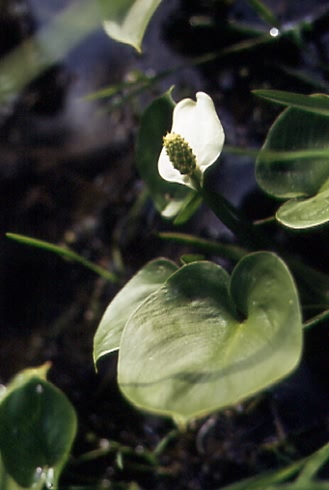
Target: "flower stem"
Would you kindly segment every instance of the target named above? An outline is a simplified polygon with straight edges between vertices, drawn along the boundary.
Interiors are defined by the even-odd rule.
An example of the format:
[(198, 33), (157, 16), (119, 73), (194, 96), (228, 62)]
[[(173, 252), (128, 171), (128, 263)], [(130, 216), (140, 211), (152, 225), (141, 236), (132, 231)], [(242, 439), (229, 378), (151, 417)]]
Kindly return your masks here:
[(258, 250), (263, 248), (268, 249), (272, 248), (270, 241), (257, 229), (231, 204), (220, 194), (207, 189), (204, 187), (199, 191), (205, 203), (211, 208), (214, 213), (222, 222), (241, 242), (245, 246), (253, 250)]

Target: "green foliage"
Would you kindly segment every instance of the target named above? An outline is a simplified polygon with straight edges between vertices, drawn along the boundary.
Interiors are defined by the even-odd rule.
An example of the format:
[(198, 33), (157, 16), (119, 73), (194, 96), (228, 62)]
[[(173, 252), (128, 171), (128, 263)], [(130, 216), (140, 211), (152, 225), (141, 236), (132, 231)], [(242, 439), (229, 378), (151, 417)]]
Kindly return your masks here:
[[(250, 255), (241, 260), (230, 278), (225, 270), (211, 262), (204, 261), (188, 264), (175, 272), (128, 316), (118, 308), (111, 308), (113, 325), (125, 320), (119, 350), (118, 382), (124, 394), (136, 405), (150, 411), (170, 415), (180, 423), (185, 423), (190, 419), (234, 403), (272, 384), (290, 372), (298, 362), (302, 343), (301, 322), (298, 299), (295, 287), (288, 270), (282, 261), (275, 255), (263, 252)], [(107, 336), (111, 335), (112, 323), (107, 323)], [(120, 303), (124, 302), (125, 290), (121, 290)], [(131, 283), (127, 290), (128, 296), (132, 287)], [(127, 295), (126, 304), (131, 304)]]
[(25, 236), (12, 233), (7, 233), (6, 236), (11, 239), (19, 243), (38, 248), (42, 249), (60, 256), (66, 259), (79, 263), (88, 269), (111, 282), (117, 282), (117, 278), (114, 274), (103, 268), (86, 259), (80, 255), (68, 248), (63, 246), (59, 246), (45, 241)]
[(168, 260), (159, 258), (145, 265), (121, 290), (112, 301), (108, 307), (100, 323), (94, 338), (94, 359), (95, 363), (104, 355), (119, 349), (122, 332), (130, 316), (143, 302), (147, 297), (157, 290), (170, 275), (176, 271), (177, 267), (174, 263)]
[(253, 93), (261, 97), (273, 102), (287, 106), (293, 107), (307, 111), (323, 115), (329, 116), (329, 100), (328, 96), (319, 94), (318, 93), (316, 97), (290, 92), (271, 90), (254, 90)]
[[(171, 417), (183, 428), (190, 420), (236, 403), (278, 382), (298, 365), (302, 348), (302, 323), (300, 302), (317, 301), (324, 310), (304, 325), (311, 325), (328, 316), (328, 277), (288, 257), (287, 262), (300, 286), (298, 292), (286, 263), (276, 254), (261, 250), (281, 250), (257, 226), (245, 219), (223, 196), (211, 191), (191, 171), (190, 189), (176, 183), (185, 181), (180, 161), (174, 168), (180, 175), (172, 177), (172, 158), (162, 150), (163, 137), (172, 125), (175, 106), (170, 91), (153, 101), (142, 116), (136, 151), (137, 167), (157, 210), (176, 224), (184, 224), (195, 212), (203, 200), (220, 220), (234, 233), (238, 243), (220, 244), (172, 232), (171, 239), (201, 247), (201, 251), (221, 255), (234, 262), (240, 260), (230, 276), (223, 268), (197, 254), (184, 254), (181, 267), (164, 258), (155, 259), (144, 266), (117, 294), (106, 310), (94, 338), (94, 362), (114, 351), (119, 351), (118, 381), (123, 394), (135, 405), (147, 411)], [(256, 178), (260, 187), (274, 198), (285, 200), (276, 213), (276, 220), (290, 229), (306, 229), (325, 224), (329, 219), (329, 97), (321, 94), (310, 96), (279, 91), (255, 90), (256, 95), (287, 107), (274, 123), (256, 160)], [(47, 365), (39, 368), (27, 370), (16, 377), (0, 400), (0, 489), (7, 490), (57, 488), (59, 476), (68, 457), (76, 431), (76, 415), (70, 403), (58, 389), (46, 380)], [(93, 30), (100, 20), (97, 6), (101, 8), (104, 27), (109, 36), (140, 51), (145, 29), (162, 0), (99, 0), (97, 4), (83, 2), (58, 16), (54, 22), (1, 62), (0, 73), (8, 78), (5, 88), (0, 87), (0, 99), (5, 102)], [(329, 458), (328, 444), (310, 457), (276, 472), (255, 477), (229, 486), (225, 490), (246, 490), (250, 488), (269, 490), (329, 489), (329, 483), (315, 479), (319, 469)], [(190, 145), (196, 164), (206, 162), (205, 168), (216, 161), (219, 153), (209, 159), (206, 155), (212, 147), (223, 147), (224, 137), (213, 137), (209, 112), (205, 111), (192, 118), (183, 111), (180, 123), (172, 132), (182, 138), (190, 125), (195, 145)], [(117, 276), (93, 264), (69, 249), (20, 235), (8, 234), (9, 239), (43, 249), (79, 263), (111, 282), (119, 282)], [(271, 34), (254, 31), (255, 36), (224, 49), (220, 56), (243, 52), (263, 43), (275, 42)], [(93, 97), (110, 96), (127, 89), (133, 94), (150, 85), (151, 79), (143, 75), (137, 83), (123, 82)], [(248, 0), (248, 4), (270, 25), (279, 27), (278, 20), (262, 0)], [(165, 157), (167, 182), (159, 176), (158, 161), (161, 152)], [(27, 70), (23, 59), (28, 50), (35, 61)], [(206, 93), (203, 98), (211, 104), (213, 114), (222, 130), (213, 102)], [(122, 467), (123, 447), (117, 451), (118, 466)], [(302, 26), (292, 33), (298, 45)], [(209, 54), (202, 61), (216, 58), (219, 54)], [(191, 99), (184, 99), (182, 106), (191, 105)], [(153, 453), (150, 462), (157, 464)]]
[(10, 384), (0, 403), (0, 449), (1, 457), (5, 471), (11, 478), (6, 478), (5, 490), (13, 487), (12, 479), (22, 487), (38, 487), (45, 484), (47, 488), (56, 489), (58, 480), (63, 467), (66, 462), (75, 436), (77, 424), (75, 411), (63, 393), (45, 379), (49, 365), (45, 365), (39, 368), (28, 369), (18, 374)]
[(272, 27), (274, 26), (279, 28), (280, 24), (277, 18), (273, 13), (265, 4), (265, 3), (260, 0), (247, 0), (247, 1), (252, 8), (256, 11), (261, 19), (262, 19)]
[(247, 490), (251, 489), (256, 490), (329, 490), (329, 482), (327, 481), (316, 479), (317, 474), (329, 458), (329, 444), (326, 444), (312, 455), (279, 470), (243, 480), (243, 481), (224, 487), (222, 490)]
[(0, 60), (0, 103), (6, 103), (19, 95), (21, 90), (48, 68), (59, 61), (85, 37), (95, 30), (99, 25), (100, 21), (99, 16), (99, 10), (96, 3), (88, 0), (83, 0), (69, 5), (58, 14), (45, 26), (34, 35), (27, 39)]
[[(296, 107), (288, 107), (277, 119), (269, 132), (264, 145), (259, 154), (256, 164), (256, 177), (259, 184), (265, 191), (279, 198), (287, 198), (291, 199), (281, 206), (277, 212), (276, 217), (283, 224), (291, 228), (302, 229), (320, 225), (329, 221), (329, 209), (328, 205), (329, 193), (328, 187), (329, 171), (329, 117), (314, 111), (310, 112)], [(316, 104), (322, 103), (325, 108), (328, 103), (329, 97), (318, 95), (308, 98)]]

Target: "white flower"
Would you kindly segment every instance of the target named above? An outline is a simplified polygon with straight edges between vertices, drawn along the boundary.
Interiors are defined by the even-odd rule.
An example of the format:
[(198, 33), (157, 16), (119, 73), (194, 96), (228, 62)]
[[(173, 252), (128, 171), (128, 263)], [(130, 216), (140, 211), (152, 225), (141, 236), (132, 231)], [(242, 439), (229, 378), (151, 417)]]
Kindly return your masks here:
[[(173, 114), (173, 123), (171, 131), (164, 138), (164, 146), (161, 152), (158, 163), (158, 169), (160, 174), (163, 179), (170, 182), (174, 182), (186, 185), (196, 190), (203, 184), (203, 175), (206, 169), (216, 161), (222, 150), (225, 138), (224, 131), (215, 109), (213, 101), (206, 93), (198, 92), (196, 95), (196, 102), (191, 99), (184, 99), (175, 106)], [(187, 170), (189, 154), (191, 158), (191, 171)]]

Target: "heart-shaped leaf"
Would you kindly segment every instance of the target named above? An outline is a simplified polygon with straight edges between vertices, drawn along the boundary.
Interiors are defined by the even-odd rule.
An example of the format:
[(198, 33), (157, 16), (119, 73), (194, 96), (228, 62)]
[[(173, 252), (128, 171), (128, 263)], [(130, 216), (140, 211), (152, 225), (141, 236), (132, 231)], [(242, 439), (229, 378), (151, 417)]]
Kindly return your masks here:
[(45, 379), (46, 371), (50, 366), (46, 365), (39, 368), (26, 370), (19, 374), (8, 387), (8, 392), (0, 404), (0, 448), (2, 460), (6, 470), (15, 481), (23, 487), (37, 486), (42, 479), (48, 488), (57, 488), (57, 481), (63, 466), (67, 460), (75, 436), (77, 423), (74, 409), (63, 393)]
[[(294, 198), (294, 200), (283, 205), (277, 213), (277, 219), (288, 227), (297, 228), (307, 228), (325, 223), (329, 220), (327, 197), (327, 182), (329, 178), (329, 116), (309, 112), (296, 108), (287, 108), (278, 118), (273, 125), (256, 162), (256, 177), (260, 187), (270, 194), (280, 198)], [(329, 98), (324, 96), (314, 96), (310, 98), (319, 101), (325, 97), (326, 103)]]
[(119, 349), (122, 332), (130, 316), (143, 301), (163, 284), (168, 277), (178, 269), (177, 265), (166, 259), (159, 258), (152, 261), (145, 265), (119, 292), (111, 302), (105, 312), (99, 325), (94, 338), (94, 362), (96, 363), (99, 358), (111, 352)]
[(123, 332), (120, 346), (118, 373), (119, 384), (126, 397), (143, 409), (174, 417), (180, 423), (237, 402), (246, 397), (274, 383), (287, 374), (296, 366), (300, 356), (302, 344), (302, 331), (299, 304), (295, 286), (287, 267), (277, 256), (265, 251), (247, 256), (241, 260), (230, 278), (222, 268), (208, 261), (195, 262), (184, 266), (176, 272), (131, 315)]
[(104, 25), (105, 30), (110, 37), (120, 42), (132, 45), (137, 51), (141, 51), (141, 45), (145, 31), (150, 20), (155, 11), (161, 2), (161, 0), (99, 0), (103, 10), (103, 14), (105, 18)]

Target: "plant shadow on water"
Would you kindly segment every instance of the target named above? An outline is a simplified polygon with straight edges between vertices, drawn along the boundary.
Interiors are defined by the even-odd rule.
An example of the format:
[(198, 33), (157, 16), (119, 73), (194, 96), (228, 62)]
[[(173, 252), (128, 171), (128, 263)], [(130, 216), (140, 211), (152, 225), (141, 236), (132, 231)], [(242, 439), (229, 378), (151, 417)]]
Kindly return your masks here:
[[(10, 231), (70, 246), (87, 258), (120, 273), (126, 280), (156, 254), (177, 260), (190, 249), (158, 240), (152, 232), (171, 228), (157, 216), (150, 203), (141, 200), (141, 183), (134, 167), (134, 140), (140, 114), (151, 95), (159, 95), (175, 83), (175, 94), (188, 95), (203, 87), (219, 106), (229, 145), (259, 147), (280, 108), (256, 99), (251, 90), (258, 88), (273, 88), (307, 93), (328, 90), (329, 15), (325, 1), (303, 3), (290, 1), (268, 2), (283, 22), (293, 24), (310, 17), (314, 20), (311, 28), (301, 27), (297, 34), (289, 31), (279, 42), (254, 43), (264, 25), (243, 1), (169, 0), (161, 5), (150, 25), (144, 43), (144, 54), (139, 56), (129, 47), (114, 43), (100, 30), (87, 37), (62, 60), (39, 76), (0, 112), (0, 182), (1, 218), (0, 263), (2, 272), (0, 374), (3, 383), (24, 367), (51, 361), (50, 379), (65, 392), (78, 412), (79, 432), (73, 450), (73, 457), (63, 475), (64, 488), (113, 482), (105, 488), (210, 490), (297, 459), (314, 451), (328, 440), (328, 326), (324, 323), (315, 331), (308, 331), (303, 363), (297, 372), (278, 386), (245, 403), (196, 422), (184, 433), (169, 440), (167, 446), (155, 457), (153, 451), (173, 427), (168, 420), (138, 412), (122, 398), (116, 382), (116, 354), (101, 361), (96, 374), (92, 361), (92, 339), (104, 309), (119, 288), (79, 266), (42, 251), (23, 247), (3, 238), (4, 233)], [(253, 159), (224, 153), (220, 167), (211, 173), (213, 185), (233, 203), (242, 207), (250, 218), (271, 215), (273, 203), (256, 189)], [(49, 3), (13, 1), (24, 8), (0, 11), (0, 23), (16, 35), (0, 39), (2, 56), (24, 39), (52, 14)], [(122, 105), (107, 100), (85, 101), (83, 96), (109, 85), (118, 84), (141, 73), (158, 72), (188, 62), (192, 65), (170, 75)], [(287, 235), (281, 230), (279, 239), (286, 249), (327, 273), (327, 229), (319, 231), (315, 250), (311, 237)], [(197, 232), (204, 238), (227, 240), (232, 235), (203, 207), (183, 230)], [(193, 65), (192, 59), (224, 50), (223, 54)], [(242, 49), (229, 49), (238, 44)]]

